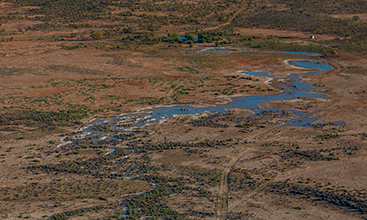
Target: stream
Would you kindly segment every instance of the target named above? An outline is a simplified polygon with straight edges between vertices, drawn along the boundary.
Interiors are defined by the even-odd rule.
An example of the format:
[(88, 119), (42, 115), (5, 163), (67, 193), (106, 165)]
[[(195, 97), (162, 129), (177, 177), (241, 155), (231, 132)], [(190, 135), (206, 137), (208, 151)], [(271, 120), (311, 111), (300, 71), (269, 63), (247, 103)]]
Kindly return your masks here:
[[(156, 123), (162, 123), (175, 116), (192, 115), (199, 115), (219, 113), (224, 113), (231, 109), (248, 109), (255, 113), (247, 117), (255, 116), (264, 111), (271, 111), (280, 112), (285, 110), (297, 116), (297, 118), (287, 122), (281, 126), (291, 125), (292, 126), (308, 126), (314, 121), (323, 116), (309, 117), (318, 110), (310, 113), (301, 111), (276, 108), (260, 108), (259, 105), (270, 102), (279, 101), (299, 101), (304, 98), (319, 99), (328, 97), (319, 89), (312, 87), (313, 83), (309, 83), (301, 78), (304, 76), (320, 74), (333, 69), (333, 67), (320, 60), (308, 60), (304, 59), (300, 60), (293, 59), (284, 61), (286, 64), (295, 68), (295, 71), (303, 73), (289, 74), (285, 76), (273, 76), (270, 72), (256, 71), (239, 71), (233, 74), (240, 75), (268, 77), (268, 81), (272, 80), (276, 80), (278, 85), (283, 91), (275, 94), (244, 96), (231, 97), (231, 101), (225, 104), (206, 107), (201, 107), (186, 105), (177, 105), (154, 107), (149, 107), (138, 111), (134, 113), (123, 114), (115, 117), (93, 120), (86, 126), (73, 133), (71, 137), (65, 139), (65, 137), (61, 139), (62, 143), (58, 147), (72, 144), (75, 140), (84, 138), (87, 136), (93, 136), (95, 141), (109, 141), (116, 139), (116, 135), (112, 135), (107, 132), (98, 131), (95, 126), (111, 125), (112, 130), (123, 132), (133, 131), (134, 129)], [(318, 54), (302, 52), (294, 52), (278, 51), (274, 53), (284, 53), (310, 55), (318, 57)]]

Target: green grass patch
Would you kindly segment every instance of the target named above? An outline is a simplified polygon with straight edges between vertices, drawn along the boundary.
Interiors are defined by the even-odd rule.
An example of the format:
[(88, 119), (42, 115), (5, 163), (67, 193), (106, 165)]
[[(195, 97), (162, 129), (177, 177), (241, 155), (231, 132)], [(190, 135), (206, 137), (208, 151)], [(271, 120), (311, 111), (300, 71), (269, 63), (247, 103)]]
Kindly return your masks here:
[(181, 67), (178, 67), (175, 69), (180, 71), (187, 72), (192, 72), (199, 73), (199, 71), (194, 69), (195, 68), (193, 68), (189, 66), (185, 66)]

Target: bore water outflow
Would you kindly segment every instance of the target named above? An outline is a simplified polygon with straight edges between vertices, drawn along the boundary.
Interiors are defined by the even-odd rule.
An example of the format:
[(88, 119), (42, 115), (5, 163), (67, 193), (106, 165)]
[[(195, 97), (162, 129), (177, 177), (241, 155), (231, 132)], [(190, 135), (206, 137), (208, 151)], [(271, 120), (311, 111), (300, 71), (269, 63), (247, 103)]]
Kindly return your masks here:
[[(282, 92), (276, 94), (258, 95), (239, 97), (233, 97), (231, 102), (221, 105), (206, 107), (199, 107), (187, 105), (174, 105), (148, 108), (129, 114), (123, 114), (119, 116), (109, 118), (94, 120), (90, 124), (74, 133), (74, 136), (66, 140), (62, 139), (63, 144), (59, 146), (72, 144), (72, 140), (82, 139), (89, 135), (93, 135), (95, 141), (101, 140), (110, 141), (117, 137), (108, 134), (108, 133), (94, 129), (95, 126), (100, 126), (109, 125), (114, 131), (127, 132), (132, 131), (137, 128), (144, 127), (151, 124), (164, 122), (169, 118), (186, 115), (195, 115), (223, 113), (231, 109), (246, 109), (254, 111), (254, 116), (266, 110), (277, 111), (286, 110), (277, 108), (260, 108), (259, 105), (270, 102), (279, 101), (283, 101), (298, 100), (303, 98), (314, 99), (320, 99), (328, 97), (318, 89), (312, 87), (312, 83), (303, 82), (302, 76), (321, 74), (334, 68), (320, 60), (287, 60), (285, 63), (298, 69), (311, 70), (307, 72), (288, 75), (283, 78), (273, 76), (268, 72), (256, 71), (252, 72), (246, 71), (240, 71), (235, 73), (253, 76), (263, 76), (273, 80), (280, 82), (279, 86), (283, 88)], [(309, 118), (314, 112), (309, 113), (293, 110), (288, 110), (299, 117), (283, 125), (303, 126), (316, 120), (321, 117)], [(302, 54), (318, 56), (318, 54), (302, 52), (285, 52), (279, 51), (276, 53), (281, 53)], [(285, 80), (287, 83), (280, 83)]]

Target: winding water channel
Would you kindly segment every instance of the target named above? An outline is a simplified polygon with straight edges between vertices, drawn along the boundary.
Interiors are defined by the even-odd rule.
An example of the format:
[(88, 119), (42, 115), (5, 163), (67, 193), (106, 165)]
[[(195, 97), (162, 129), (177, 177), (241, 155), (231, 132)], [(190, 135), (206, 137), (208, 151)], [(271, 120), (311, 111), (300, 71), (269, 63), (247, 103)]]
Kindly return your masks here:
[[(226, 104), (207, 107), (199, 107), (187, 105), (167, 106), (148, 108), (139, 111), (135, 113), (127, 114), (123, 114), (119, 116), (109, 118), (94, 120), (90, 124), (74, 133), (74, 136), (62, 139), (63, 145), (73, 145), (73, 140), (82, 139), (87, 136), (93, 135), (96, 141), (101, 140), (108, 141), (117, 138), (105, 132), (98, 131), (93, 127), (109, 124), (116, 131), (124, 132), (135, 128), (142, 127), (155, 123), (160, 123), (164, 122), (169, 118), (182, 115), (199, 115), (205, 113), (223, 113), (231, 109), (248, 109), (254, 112), (253, 116), (267, 110), (279, 112), (287, 109), (273, 108), (260, 108), (259, 105), (270, 102), (277, 101), (287, 101), (305, 98), (323, 98), (328, 97), (319, 90), (319, 89), (312, 87), (312, 83), (305, 82), (301, 77), (305, 76), (323, 73), (333, 69), (333, 67), (320, 60), (298, 60), (294, 59), (285, 61), (286, 64), (294, 67), (297, 72), (304, 72), (278, 77), (272, 75), (268, 72), (255, 71), (251, 72), (245, 71), (239, 71), (234, 74), (242, 74), (254, 76), (262, 76), (267, 77), (271, 80), (277, 80), (277, 85), (282, 88), (282, 92), (274, 94), (233, 97), (231, 97), (232, 101)], [(297, 118), (287, 122), (283, 125), (304, 126), (320, 118), (321, 116), (310, 118), (313, 113), (291, 110), (286, 110), (297, 116)], [(285, 53), (318, 56), (318, 54), (301, 52), (291, 52), (279, 51), (276, 53)]]

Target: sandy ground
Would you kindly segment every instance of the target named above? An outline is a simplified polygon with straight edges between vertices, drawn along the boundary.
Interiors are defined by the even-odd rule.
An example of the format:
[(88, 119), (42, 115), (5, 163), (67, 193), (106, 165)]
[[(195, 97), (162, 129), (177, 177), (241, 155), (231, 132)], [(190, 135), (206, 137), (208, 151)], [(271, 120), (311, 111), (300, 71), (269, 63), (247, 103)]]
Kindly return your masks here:
[[(98, 196), (65, 200), (53, 199), (38, 201), (32, 190), (45, 185), (51, 186), (58, 179), (62, 179), (63, 187), (75, 182), (109, 180), (88, 175), (80, 175), (63, 172), (30, 171), (27, 167), (38, 164), (49, 165), (82, 161), (93, 161), (112, 150), (103, 148), (103, 153), (95, 149), (85, 149), (74, 155), (72, 150), (56, 148), (61, 142), (61, 137), (69, 135), (93, 119), (114, 116), (148, 107), (182, 103), (198, 106), (204, 106), (230, 102), (232, 97), (280, 93), (276, 81), (263, 77), (241, 78), (237, 71), (267, 71), (279, 77), (304, 71), (292, 68), (283, 62), (289, 59), (317, 59), (301, 55), (236, 52), (225, 54), (207, 54), (194, 52), (210, 47), (215, 43), (168, 49), (166, 44), (143, 46), (138, 49), (127, 49), (115, 51), (94, 49), (90, 47), (71, 50), (62, 49), (62, 45), (72, 46), (83, 41), (53, 41), (48, 38), (54, 35), (60, 37), (91, 30), (87, 29), (40, 31), (22, 33), (17, 30), (41, 23), (34, 21), (16, 21), (2, 24), (1, 28), (17, 35), (5, 35), (6, 39), (0, 46), (0, 107), (3, 119), (9, 114), (32, 110), (46, 112), (51, 111), (88, 109), (87, 117), (82, 120), (85, 124), (60, 125), (55, 121), (55, 131), (38, 129), (44, 121), (36, 122), (18, 115), (13, 125), (3, 123), (0, 128), (0, 191), (20, 187), (20, 191), (10, 195), (0, 194), (0, 219), (13, 219), (25, 218), (34, 219), (43, 219), (54, 214), (86, 207), (114, 204), (118, 206), (125, 196), (135, 196), (137, 192), (108, 197), (108, 202), (101, 200)], [(181, 213), (188, 213), (193, 210), (198, 214), (192, 214), (191, 218), (216, 219), (365, 219), (366, 214), (357, 210), (288, 191), (284, 193), (272, 192), (271, 183), (288, 182), (303, 184), (319, 190), (330, 188), (365, 203), (367, 173), (366, 154), (366, 115), (367, 101), (365, 83), (367, 79), (365, 58), (343, 53), (337, 56), (328, 55), (323, 60), (333, 66), (335, 70), (319, 75), (308, 76), (303, 79), (329, 96), (323, 100), (307, 99), (266, 103), (260, 107), (294, 109), (307, 113), (319, 110), (310, 117), (323, 116), (313, 123), (327, 124), (323, 126), (305, 127), (280, 126), (296, 117), (292, 114), (260, 115), (249, 119), (243, 118), (255, 113), (249, 110), (235, 109), (226, 114), (212, 117), (227, 126), (203, 126), (193, 126), (205, 118), (187, 116), (169, 119), (166, 123), (152, 125), (142, 129), (150, 133), (135, 136), (117, 145), (125, 148), (138, 144), (175, 142), (186, 143), (197, 143), (207, 140), (219, 140), (225, 143), (210, 147), (190, 147), (167, 150), (152, 150), (143, 154), (131, 153), (126, 161), (133, 164), (144, 156), (148, 158), (147, 166), (157, 168), (161, 176), (186, 178), (187, 186), (204, 188), (210, 196), (198, 196), (188, 189), (163, 199), (172, 209)], [(235, 32), (248, 36), (273, 36), (292, 37), (304, 44), (311, 43), (308, 33), (278, 30), (246, 28), (236, 28)], [(90, 219), (103, 218), (114, 215), (116, 210), (107, 208), (99, 212), (90, 212), (70, 219)], [(101, 172), (119, 172), (125, 174), (128, 165), (108, 162)], [(154, 36), (166, 36), (167, 32), (182, 31), (191, 24), (180, 27), (168, 25)], [(234, 179), (238, 170), (247, 173), (238, 185)], [(0, 13), (5, 13), (11, 6), (5, 2), (0, 2)], [(330, 40), (336, 36), (315, 35), (316, 40)], [(211, 30), (228, 25), (230, 21), (204, 29)], [(313, 160), (302, 156), (316, 151)], [(150, 15), (166, 15), (161, 12), (145, 12)], [(16, 201), (17, 194), (30, 196)], [(335, 17), (350, 18), (355, 15), (335, 15)], [(102, 21), (88, 21), (89, 24), (100, 25)], [(362, 21), (366, 20), (366, 14), (358, 14)], [(325, 161), (321, 155), (335, 159)], [(336, 121), (344, 121), (342, 125), (332, 124)], [(335, 135), (328, 139), (320, 138), (331, 134)], [(119, 24), (118, 20), (104, 23)], [(237, 44), (239, 49), (250, 49)], [(114, 13), (126, 11), (123, 7)], [(238, 10), (233, 17), (242, 11)]]

